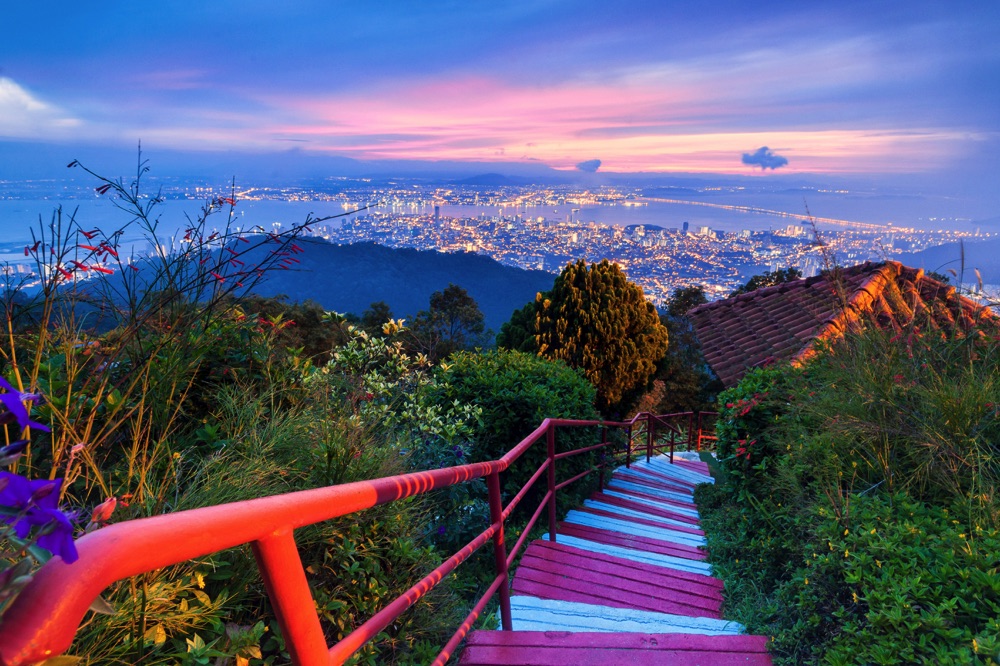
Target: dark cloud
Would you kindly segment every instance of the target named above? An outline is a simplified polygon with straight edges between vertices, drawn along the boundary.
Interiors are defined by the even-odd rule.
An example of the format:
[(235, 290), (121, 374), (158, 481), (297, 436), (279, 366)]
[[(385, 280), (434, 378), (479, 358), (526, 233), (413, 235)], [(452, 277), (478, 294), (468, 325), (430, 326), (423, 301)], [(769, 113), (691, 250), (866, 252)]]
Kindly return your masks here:
[(743, 164), (753, 166), (759, 166), (762, 170), (771, 169), (773, 170), (784, 166), (788, 164), (788, 159), (772, 152), (768, 147), (764, 146), (753, 153), (743, 153), (742, 158)]
[(597, 159), (589, 160), (577, 164), (576, 167), (578, 170), (586, 172), (593, 173), (597, 172), (601, 165), (601, 160)]

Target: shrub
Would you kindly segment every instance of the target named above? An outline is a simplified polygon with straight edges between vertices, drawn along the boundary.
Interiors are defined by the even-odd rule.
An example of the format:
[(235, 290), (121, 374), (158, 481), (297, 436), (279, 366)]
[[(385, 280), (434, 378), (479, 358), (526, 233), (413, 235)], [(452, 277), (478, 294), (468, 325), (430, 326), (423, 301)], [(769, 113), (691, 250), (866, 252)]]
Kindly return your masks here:
[(1000, 339), (990, 327), (963, 335), (912, 327), (902, 332), (866, 330), (825, 349), (804, 369), (772, 368), (750, 372), (738, 386), (720, 395), (719, 448), (724, 483), (696, 491), (715, 568), (726, 581), (726, 613), (756, 632), (771, 634), (777, 663), (964, 663), (1000, 661), (996, 557), (1000, 510), (997, 500), (1000, 442)]
[[(438, 405), (457, 403), (477, 405), (482, 412), (472, 437), (470, 459), (474, 462), (498, 459), (538, 427), (545, 418), (599, 419), (595, 406), (595, 389), (581, 374), (560, 361), (552, 361), (522, 352), (495, 350), (481, 354), (462, 352), (453, 355), (448, 363), (440, 366), (436, 373), (440, 383), (431, 390), (431, 400)], [(517, 492), (544, 461), (547, 455), (545, 441), (540, 441), (515, 463), (503, 479), (505, 492), (510, 496)], [(596, 429), (561, 429), (556, 433), (557, 451), (571, 450), (595, 441)], [(560, 480), (592, 467), (597, 459), (595, 454), (583, 454), (556, 463)], [(590, 485), (587, 481), (570, 486), (559, 493), (559, 505), (567, 507), (574, 504), (589, 491)], [(540, 495), (536, 493), (534, 502), (527, 498), (522, 504), (530, 514)], [(544, 479), (535, 485), (544, 494)]]

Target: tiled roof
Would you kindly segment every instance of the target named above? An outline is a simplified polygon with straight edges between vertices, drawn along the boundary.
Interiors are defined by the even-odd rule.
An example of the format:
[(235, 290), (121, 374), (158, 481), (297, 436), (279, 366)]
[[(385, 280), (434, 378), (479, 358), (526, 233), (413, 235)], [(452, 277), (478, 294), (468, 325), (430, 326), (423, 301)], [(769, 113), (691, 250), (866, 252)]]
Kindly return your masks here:
[(957, 294), (955, 288), (928, 277), (921, 271), (890, 261), (877, 264), (867, 263), (810, 278), (785, 283), (699, 306), (688, 313), (697, 333), (706, 360), (725, 385), (732, 386), (751, 368), (786, 359), (801, 363), (812, 354), (816, 340), (835, 338), (864, 319), (874, 321), (878, 326), (899, 329), (911, 321), (915, 314), (927, 314), (931, 322), (940, 327), (971, 326), (977, 318), (992, 317), (988, 310)]

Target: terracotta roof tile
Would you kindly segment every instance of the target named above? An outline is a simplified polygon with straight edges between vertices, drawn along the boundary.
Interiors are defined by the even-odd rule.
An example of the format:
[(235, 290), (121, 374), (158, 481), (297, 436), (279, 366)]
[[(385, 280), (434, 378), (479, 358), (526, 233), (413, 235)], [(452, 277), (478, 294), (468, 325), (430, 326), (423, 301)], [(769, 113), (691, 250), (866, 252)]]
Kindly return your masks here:
[[(699, 339), (706, 360), (726, 386), (734, 385), (749, 368), (782, 359), (805, 360), (811, 354), (816, 340), (834, 338), (872, 316), (878, 325), (899, 329), (913, 318), (914, 313), (930, 312), (938, 325), (952, 325), (956, 319), (966, 326), (985, 316), (995, 320), (988, 310), (957, 294), (954, 288), (925, 276), (922, 270), (906, 267), (896, 261), (878, 264), (867, 263), (828, 274), (776, 285), (697, 307), (688, 313)], [(838, 278), (843, 287), (841, 293), (837, 286)]]

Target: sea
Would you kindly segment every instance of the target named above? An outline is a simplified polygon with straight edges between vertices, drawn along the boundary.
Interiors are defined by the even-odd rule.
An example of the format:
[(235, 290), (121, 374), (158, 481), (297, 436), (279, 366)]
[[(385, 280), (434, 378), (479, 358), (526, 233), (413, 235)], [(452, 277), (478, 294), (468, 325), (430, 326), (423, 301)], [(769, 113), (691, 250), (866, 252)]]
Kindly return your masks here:
[[(466, 218), (502, 216), (612, 225), (655, 225), (667, 228), (681, 228), (686, 221), (690, 228), (708, 227), (716, 231), (783, 229), (787, 226), (809, 224), (793, 216), (815, 215), (819, 229), (850, 229), (853, 223), (934, 231), (940, 230), (991, 233), (1000, 232), (1000, 219), (982, 217), (955, 200), (944, 197), (880, 195), (804, 190), (776, 192), (701, 192), (657, 193), (658, 200), (638, 201), (639, 205), (607, 204), (578, 205), (574, 204), (509, 207), (481, 205), (439, 205), (440, 216)], [(105, 198), (86, 199), (0, 199), (0, 262), (24, 261), (23, 246), (31, 244), (32, 234), (48, 228), (60, 206), (65, 221), (71, 214), (84, 229), (99, 228), (107, 232), (123, 227), (133, 218)], [(232, 221), (234, 227), (248, 229), (258, 225), (270, 230), (278, 225), (284, 228), (304, 222), (309, 217), (340, 216), (324, 223), (334, 227), (368, 211), (354, 212), (351, 207), (367, 205), (364, 201), (350, 202), (346, 209), (343, 201), (246, 201), (237, 202)], [(164, 244), (198, 217), (203, 202), (170, 198), (158, 207), (157, 237)], [(429, 201), (418, 204), (370, 207), (370, 211), (406, 215), (434, 215), (434, 204)], [(120, 242), (143, 254), (149, 238), (133, 226)], [(227, 224), (226, 210), (211, 217), (209, 227), (222, 228)], [(846, 224), (824, 222), (828, 219), (842, 221)]]

